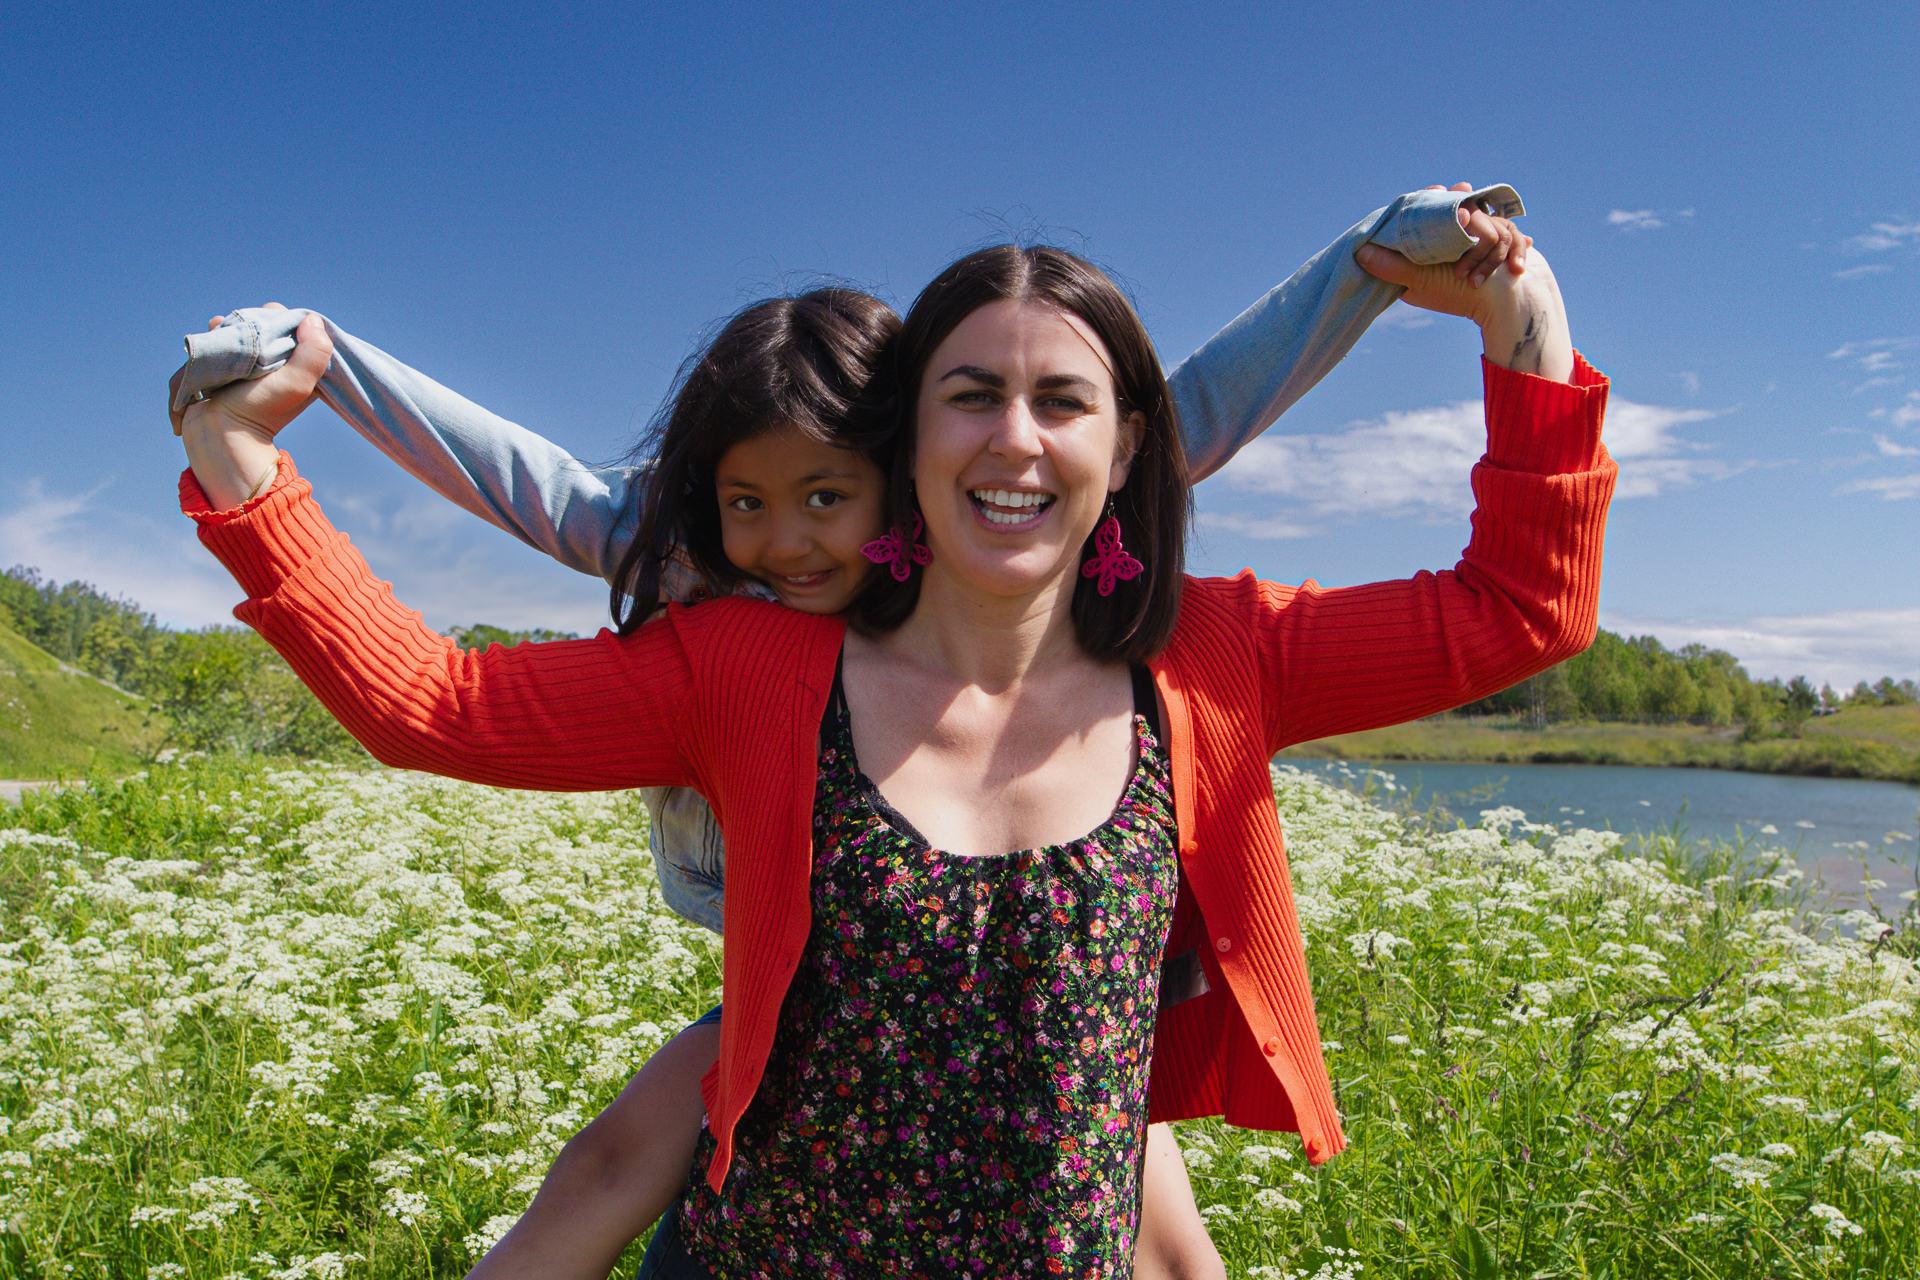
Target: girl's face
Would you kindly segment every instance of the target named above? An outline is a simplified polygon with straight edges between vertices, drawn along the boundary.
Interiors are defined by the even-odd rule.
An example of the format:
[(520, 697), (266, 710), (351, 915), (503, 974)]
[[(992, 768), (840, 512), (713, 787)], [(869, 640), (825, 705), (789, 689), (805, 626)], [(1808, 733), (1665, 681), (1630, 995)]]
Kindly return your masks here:
[(715, 472), (724, 553), (736, 568), (766, 583), (784, 605), (809, 613), (832, 614), (847, 608), (873, 566), (859, 549), (882, 535), (886, 481), (879, 469), (862, 454), (821, 442), (789, 428), (777, 428), (735, 445), (720, 459)]
[(936, 349), (924, 371), (916, 412), (916, 489), (935, 568), (995, 594), (1029, 594), (1077, 574), (1079, 553), (1112, 492), (1122, 487), (1145, 425), (1143, 414), (1120, 415), (1107, 348), (1085, 321), (1044, 304), (1001, 301), (981, 307), (960, 323)]

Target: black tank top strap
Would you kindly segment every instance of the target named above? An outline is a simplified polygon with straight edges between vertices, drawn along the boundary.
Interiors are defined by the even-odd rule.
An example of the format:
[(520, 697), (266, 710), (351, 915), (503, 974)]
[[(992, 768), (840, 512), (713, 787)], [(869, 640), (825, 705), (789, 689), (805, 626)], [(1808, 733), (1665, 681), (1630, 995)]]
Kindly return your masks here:
[(1145, 719), (1149, 729), (1157, 740), (1162, 737), (1157, 690), (1150, 671), (1144, 664), (1135, 664), (1131, 668), (1134, 707), (1135, 713)]

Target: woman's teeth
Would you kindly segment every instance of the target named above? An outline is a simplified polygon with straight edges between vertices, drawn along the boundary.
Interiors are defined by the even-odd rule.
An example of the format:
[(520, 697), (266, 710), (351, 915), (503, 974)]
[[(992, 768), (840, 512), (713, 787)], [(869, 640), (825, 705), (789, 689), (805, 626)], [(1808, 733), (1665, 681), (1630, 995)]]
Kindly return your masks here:
[(1038, 514), (1038, 510), (1050, 504), (1054, 499), (1054, 494), (1015, 492), (996, 489), (970, 491), (970, 495), (987, 518), (994, 523), (1003, 524), (1023, 523)]

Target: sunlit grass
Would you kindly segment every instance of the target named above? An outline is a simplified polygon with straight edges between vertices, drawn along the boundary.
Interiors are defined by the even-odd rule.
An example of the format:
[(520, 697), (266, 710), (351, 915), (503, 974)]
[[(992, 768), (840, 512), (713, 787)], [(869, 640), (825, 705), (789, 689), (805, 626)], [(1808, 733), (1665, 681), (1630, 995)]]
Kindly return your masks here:
[(1743, 741), (1736, 730), (1686, 724), (1568, 723), (1536, 728), (1519, 721), (1440, 717), (1299, 744), (1283, 753), (1290, 757), (1362, 760), (1471, 761), (1494, 763), (1577, 763), (1627, 766), (1724, 768), (1764, 773), (1920, 782), (1920, 707), (1857, 708), (1809, 722), (1804, 737)]
[[(385, 772), (197, 760), (0, 809), (0, 1276), (275, 1279), (458, 1275), (524, 1206), (553, 1152), (662, 1040), (715, 999), (717, 950), (661, 907), (644, 856), (644, 814), (630, 797), (521, 795)], [(1859, 913), (1823, 914), (1779, 851), (1682, 843), (1626, 850), (1612, 834), (1534, 829), (1505, 809), (1467, 830), (1443, 830), (1292, 771), (1275, 774), (1332, 1070), (1353, 1147), (1320, 1170), (1307, 1168), (1295, 1137), (1183, 1125), (1199, 1196), (1234, 1276), (1920, 1276), (1920, 1060), (1915, 933)]]
[(1332, 1276), (1363, 1264), (1368, 1274), (1404, 1276), (1909, 1276), (1920, 1274), (1920, 1164), (1916, 930), (1857, 911), (1823, 913), (1784, 851), (1660, 840), (1629, 850), (1613, 834), (1530, 827), (1516, 809), (1491, 810), (1476, 829), (1438, 830), (1290, 773), (1278, 785), (1330, 1061), (1352, 1148), (1319, 1171), (1306, 1168), (1293, 1143), (1204, 1123), (1182, 1126), (1199, 1189), (1232, 1274)]

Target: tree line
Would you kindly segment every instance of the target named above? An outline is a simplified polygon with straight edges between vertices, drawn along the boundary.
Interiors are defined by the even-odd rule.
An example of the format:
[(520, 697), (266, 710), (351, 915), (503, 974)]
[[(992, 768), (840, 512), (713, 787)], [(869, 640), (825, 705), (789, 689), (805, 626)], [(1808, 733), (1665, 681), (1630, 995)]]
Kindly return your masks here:
[[(170, 630), (132, 601), (110, 597), (85, 582), (53, 584), (33, 569), (17, 566), (0, 575), (0, 621), (60, 660), (146, 699), (166, 727), (165, 745), (179, 749), (345, 759), (362, 751), (262, 639), (242, 627)], [(1458, 709), (1459, 714), (1509, 716), (1537, 725), (1576, 720), (1740, 726), (1749, 738), (1780, 730), (1797, 737), (1812, 715), (1841, 706), (1900, 705), (1920, 701), (1920, 689), (1912, 679), (1861, 682), (1845, 696), (1826, 686), (1816, 691), (1806, 679), (1753, 681), (1732, 654), (1693, 643), (1671, 651), (1652, 636), (1624, 637), (1602, 630), (1588, 650), (1507, 690)], [(454, 641), (467, 649), (574, 638), (572, 634), (541, 629), (516, 632), (480, 623), (451, 631)]]
[(1694, 643), (1670, 651), (1652, 636), (1623, 637), (1601, 629), (1589, 649), (1492, 697), (1459, 708), (1460, 714), (1512, 716), (1536, 725), (1576, 720), (1739, 726), (1752, 739), (1779, 730), (1797, 738), (1811, 717), (1847, 706), (1903, 705), (1920, 701), (1920, 688), (1914, 680), (1885, 677), (1871, 685), (1863, 680), (1844, 696), (1827, 684), (1816, 690), (1804, 676), (1760, 681), (1752, 679), (1731, 653)]
[[(266, 642), (246, 628), (213, 626), (196, 630), (168, 629), (134, 602), (108, 596), (87, 583), (74, 581), (59, 585), (43, 579), (36, 569), (16, 565), (0, 575), (0, 622), (61, 661), (144, 699), (165, 730), (160, 745), (179, 750), (283, 755), (336, 760), (365, 757), (360, 747), (320, 704)], [(480, 623), (451, 633), (463, 648), (569, 638), (571, 634), (539, 630), (518, 633)]]

